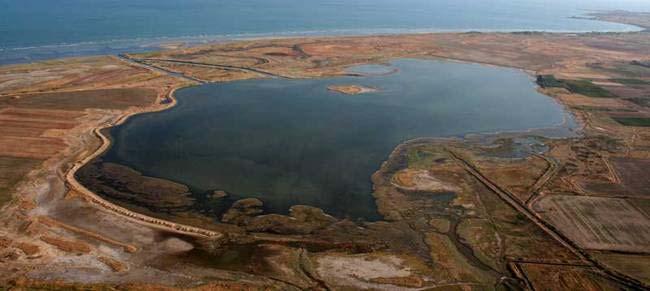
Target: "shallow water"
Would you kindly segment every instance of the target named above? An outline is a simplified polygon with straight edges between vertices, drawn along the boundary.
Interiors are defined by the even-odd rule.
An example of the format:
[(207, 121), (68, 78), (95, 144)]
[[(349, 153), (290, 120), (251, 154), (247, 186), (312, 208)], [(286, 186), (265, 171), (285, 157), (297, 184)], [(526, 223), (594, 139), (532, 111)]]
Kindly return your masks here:
[(393, 67), (388, 65), (376, 64), (365, 64), (363, 65), (359, 65), (351, 68), (346, 71), (349, 73), (354, 74), (358, 74), (366, 76), (376, 76), (389, 74), (394, 72), (397, 70)]
[[(403, 59), (392, 62), (399, 72), (382, 76), (294, 80), (265, 79), (203, 85), (177, 90), (178, 105), (167, 111), (136, 116), (111, 131), (116, 143), (102, 159), (132, 167), (147, 175), (165, 178), (189, 185), (196, 194), (219, 189), (231, 193), (233, 198), (256, 197), (262, 199), (270, 212), (286, 213), (291, 204), (304, 204), (319, 207), (336, 216), (372, 219), (378, 218), (372, 192), (370, 177), (400, 142), (418, 137), (458, 136), (470, 133), (525, 130), (530, 128), (559, 126), (565, 116), (563, 108), (551, 98), (537, 93), (530, 77), (521, 71), (480, 65), (440, 61)], [(356, 95), (346, 95), (330, 91), (326, 87), (334, 84), (356, 84), (377, 88), (378, 92)]]
[(208, 41), (246, 37), (306, 35), (342, 35), (380, 33), (487, 30), (605, 31), (619, 31), (635, 29), (626, 25), (570, 18), (586, 14), (587, 9), (609, 9), (650, 10), (650, 2), (643, 0), (490, 0), (317, 0), (303, 1), (281, 0), (129, 0), (20, 0), (0, 0), (0, 64), (22, 62), (66, 56), (101, 54), (155, 50), (162, 44), (176, 41), (197, 43)]

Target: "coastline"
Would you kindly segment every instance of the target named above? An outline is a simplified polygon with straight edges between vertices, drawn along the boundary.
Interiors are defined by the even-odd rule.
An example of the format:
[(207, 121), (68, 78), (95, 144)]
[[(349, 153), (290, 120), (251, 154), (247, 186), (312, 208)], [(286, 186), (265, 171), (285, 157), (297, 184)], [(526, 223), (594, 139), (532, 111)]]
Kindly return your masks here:
[(92, 203), (107, 211), (143, 225), (165, 231), (214, 240), (224, 237), (221, 233), (193, 226), (185, 225), (167, 220), (156, 218), (121, 207), (105, 199), (83, 186), (75, 177), (76, 172), (82, 167), (106, 151), (111, 145), (111, 139), (102, 134), (102, 130), (122, 124), (134, 115), (163, 111), (171, 108), (178, 104), (173, 92), (184, 87), (178, 87), (170, 90), (166, 97), (172, 101), (161, 106), (158, 99), (156, 101), (158, 106), (154, 105), (139, 111), (125, 113), (118, 118), (115, 122), (102, 125), (91, 130), (102, 142), (99, 148), (87, 156), (78, 158), (80, 159), (73, 162), (73, 166), (68, 170), (65, 176), (66, 183), (71, 189), (75, 190), (83, 195)]
[[(163, 36), (147, 38), (142, 37), (69, 43), (50, 44), (19, 47), (12, 47), (0, 48), (0, 53), (19, 52), (34, 50), (42, 50), (51, 51), (60, 48), (65, 49), (70, 47), (70, 51), (53, 52), (54, 57), (31, 58), (29, 53), (17, 55), (7, 61), (0, 58), (0, 66), (21, 64), (65, 58), (69, 58), (108, 55), (117, 55), (125, 53), (147, 53), (181, 47), (192, 47), (246, 41), (254, 41), (274, 39), (325, 38), (372, 36), (391, 36), (416, 34), (447, 34), (470, 33), (523, 33), (576, 34), (599, 33), (605, 34), (612, 33), (634, 33), (646, 31), (650, 28), (631, 22), (624, 22), (608, 18), (608, 14), (616, 11), (601, 11), (597, 10), (583, 15), (570, 16), (566, 17), (572, 19), (602, 22), (627, 25), (629, 29), (621, 30), (578, 30), (544, 29), (511, 28), (507, 29), (489, 29), (471, 28), (457, 29), (423, 28), (390, 28), (361, 30), (357, 29), (340, 29), (286, 32), (254, 33), (226, 34), (187, 36)], [(121, 47), (116, 49), (105, 49), (112, 46)]]

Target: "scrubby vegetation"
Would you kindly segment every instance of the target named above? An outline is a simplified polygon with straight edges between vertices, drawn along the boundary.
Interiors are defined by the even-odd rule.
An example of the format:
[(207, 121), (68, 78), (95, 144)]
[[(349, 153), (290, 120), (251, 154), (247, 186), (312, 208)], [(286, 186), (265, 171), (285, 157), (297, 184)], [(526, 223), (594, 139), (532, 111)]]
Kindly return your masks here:
[(634, 65), (640, 66), (648, 68), (650, 68), (650, 61), (632, 61), (631, 64)]
[(640, 117), (612, 117), (612, 119), (623, 125), (628, 126), (629, 126), (650, 127), (650, 118)]
[(586, 80), (562, 80), (561, 82), (565, 84), (566, 88), (570, 91), (574, 93), (583, 95), (591, 97), (602, 98), (611, 98), (617, 96), (610, 92), (594, 84), (590, 81)]
[(412, 168), (425, 168), (429, 167), (433, 164), (435, 159), (440, 158), (440, 157), (429, 150), (425, 147), (418, 147), (416, 148), (409, 149), (408, 154), (408, 166)]
[(543, 88), (564, 88), (574, 93), (583, 95), (591, 97), (602, 98), (612, 98), (617, 96), (606, 90), (594, 84), (588, 80), (577, 80), (557, 79), (552, 75), (539, 75), (537, 78), (537, 84)]
[(637, 112), (636, 110), (630, 109), (615, 109), (603, 107), (593, 106), (579, 105), (577, 106), (571, 106), (572, 109), (579, 110), (594, 112)]
[(643, 80), (639, 79), (621, 78), (617, 79), (611, 79), (611, 81), (615, 81), (614, 82), (626, 85), (650, 85), (650, 81)]
[(554, 87), (565, 88), (564, 84), (553, 76), (554, 75), (538, 75), (537, 78), (537, 84), (543, 88), (552, 88)]
[(650, 107), (650, 97), (648, 98), (638, 97), (636, 98), (630, 98), (625, 100), (627, 100), (638, 105), (646, 107)]

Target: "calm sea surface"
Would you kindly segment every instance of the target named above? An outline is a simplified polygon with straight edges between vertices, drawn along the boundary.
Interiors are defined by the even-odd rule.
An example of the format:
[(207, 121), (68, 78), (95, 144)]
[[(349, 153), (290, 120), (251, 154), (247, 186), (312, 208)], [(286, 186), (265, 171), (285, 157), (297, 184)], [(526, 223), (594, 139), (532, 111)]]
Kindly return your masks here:
[[(189, 185), (195, 193), (224, 190), (232, 194), (234, 199), (253, 197), (262, 199), (270, 212), (286, 213), (291, 204), (305, 204), (320, 207), (333, 215), (377, 219), (370, 178), (399, 142), (419, 137), (457, 136), (469, 133), (524, 130), (532, 128), (559, 126), (567, 116), (562, 107), (549, 97), (537, 93), (530, 77), (521, 71), (480, 65), (438, 61), (404, 59), (394, 61), (392, 65), (400, 70), (396, 73), (382, 76), (294, 80), (262, 79), (203, 85), (177, 91), (179, 105), (167, 111), (136, 116), (113, 130), (115, 144), (104, 157), (104, 161), (127, 165), (148, 175), (169, 179)], [(379, 89), (378, 92), (356, 95), (345, 95), (327, 90), (328, 85), (359, 84)], [(383, 70), (366, 66), (359, 69), (364, 71)]]
[(588, 9), (609, 9), (650, 10), (650, 1), (640, 0), (402, 0), (153, 0), (0, 0), (0, 64), (21, 62), (65, 56), (116, 53), (127, 51), (135, 52), (156, 49), (163, 43), (180, 41), (193, 43), (246, 37), (335, 34), (357, 34), (440, 31), (495, 30), (602, 31), (619, 31), (635, 29), (625, 25), (569, 18), (586, 14)]

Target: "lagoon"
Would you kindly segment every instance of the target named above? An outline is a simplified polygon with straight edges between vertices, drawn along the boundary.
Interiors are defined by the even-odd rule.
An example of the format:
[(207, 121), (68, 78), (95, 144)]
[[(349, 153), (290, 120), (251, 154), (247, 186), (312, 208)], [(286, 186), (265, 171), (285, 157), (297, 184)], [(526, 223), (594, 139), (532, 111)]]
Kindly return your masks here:
[[(188, 185), (197, 196), (223, 189), (234, 199), (255, 197), (264, 201), (267, 212), (286, 213), (291, 205), (304, 204), (319, 207), (338, 217), (378, 219), (372, 191), (371, 176), (399, 143), (413, 138), (459, 136), (476, 133), (523, 130), (546, 127), (563, 127), (567, 116), (562, 106), (549, 97), (538, 93), (531, 77), (522, 71), (475, 64), (430, 60), (400, 59), (390, 63), (395, 72), (387, 75), (290, 80), (276, 79), (259, 79), (209, 84), (177, 90), (178, 105), (168, 110), (135, 116), (110, 131), (115, 143), (103, 157), (103, 161), (129, 166), (147, 175), (167, 179)], [(376, 92), (354, 95), (348, 95), (328, 90), (328, 86), (350, 84), (376, 88)]]

